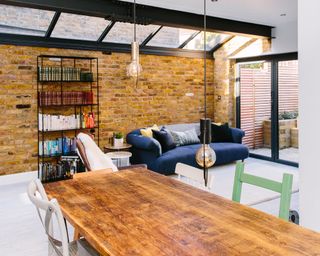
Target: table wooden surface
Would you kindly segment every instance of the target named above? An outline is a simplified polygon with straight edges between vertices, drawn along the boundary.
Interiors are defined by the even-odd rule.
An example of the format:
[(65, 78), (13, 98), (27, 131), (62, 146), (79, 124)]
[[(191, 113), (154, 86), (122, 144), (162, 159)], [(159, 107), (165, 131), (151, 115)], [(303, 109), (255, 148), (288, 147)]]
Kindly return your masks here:
[(55, 197), (58, 201), (67, 220), (103, 255), (146, 255), (151, 256), (170, 255), (205, 256), (214, 255), (320, 255), (320, 234), (308, 230), (256, 210), (197, 189), (173, 179), (142, 169), (134, 169), (111, 173), (107, 171), (99, 171), (88, 175), (78, 176), (74, 179), (45, 184), (45, 188), (50, 197)]

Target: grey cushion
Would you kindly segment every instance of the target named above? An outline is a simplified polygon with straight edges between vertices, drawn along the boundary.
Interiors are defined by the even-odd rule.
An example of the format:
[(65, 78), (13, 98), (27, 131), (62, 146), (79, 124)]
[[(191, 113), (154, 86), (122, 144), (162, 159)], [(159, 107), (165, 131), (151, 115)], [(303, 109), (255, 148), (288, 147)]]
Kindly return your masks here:
[(182, 132), (178, 131), (171, 131), (169, 130), (171, 134), (176, 145), (179, 146), (194, 144), (196, 144), (200, 143), (197, 133), (195, 129), (193, 129), (186, 131)]
[(184, 132), (193, 129), (195, 129), (198, 135), (200, 134), (200, 123), (188, 123), (186, 124), (176, 124), (166, 125), (162, 126), (169, 130), (173, 131)]

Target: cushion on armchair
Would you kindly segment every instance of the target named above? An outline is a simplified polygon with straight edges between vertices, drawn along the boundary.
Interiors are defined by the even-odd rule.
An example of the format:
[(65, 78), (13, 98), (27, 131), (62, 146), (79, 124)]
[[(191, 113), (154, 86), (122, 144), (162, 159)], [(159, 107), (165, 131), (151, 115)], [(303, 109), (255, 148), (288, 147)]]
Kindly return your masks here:
[(192, 130), (184, 131), (186, 132), (170, 131), (170, 132), (176, 145), (179, 146), (194, 144), (196, 144), (200, 143), (200, 141), (197, 134), (195, 129), (190, 129)]
[(221, 125), (217, 125), (213, 123), (211, 124), (212, 142), (234, 142), (231, 130), (229, 127), (228, 123), (223, 124)]

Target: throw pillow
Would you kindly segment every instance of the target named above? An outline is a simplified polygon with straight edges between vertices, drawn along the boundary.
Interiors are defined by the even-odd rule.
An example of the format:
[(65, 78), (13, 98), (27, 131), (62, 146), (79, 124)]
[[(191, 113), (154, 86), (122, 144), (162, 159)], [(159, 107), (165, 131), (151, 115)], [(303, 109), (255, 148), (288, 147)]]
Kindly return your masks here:
[(190, 129), (192, 130), (185, 131), (185, 132), (171, 131), (170, 132), (176, 145), (179, 146), (187, 145), (192, 144), (196, 144), (200, 143), (200, 141), (197, 134), (195, 129)]
[(211, 127), (212, 131), (211, 130), (212, 136), (212, 142), (234, 142), (233, 139), (231, 130), (229, 127), (228, 123), (226, 123), (222, 125), (217, 125), (213, 123), (212, 123)]
[(156, 124), (151, 127), (146, 128), (142, 129), (140, 129), (141, 135), (143, 135), (143, 136), (152, 138), (153, 136), (152, 130), (160, 131), (158, 130), (160, 130), (158, 126)]
[(153, 130), (152, 129), (153, 137), (157, 140), (158, 140), (161, 145), (162, 151), (163, 153), (170, 150), (175, 148), (176, 146), (176, 144), (175, 144), (172, 136), (167, 130), (163, 129), (159, 130), (161, 131)]

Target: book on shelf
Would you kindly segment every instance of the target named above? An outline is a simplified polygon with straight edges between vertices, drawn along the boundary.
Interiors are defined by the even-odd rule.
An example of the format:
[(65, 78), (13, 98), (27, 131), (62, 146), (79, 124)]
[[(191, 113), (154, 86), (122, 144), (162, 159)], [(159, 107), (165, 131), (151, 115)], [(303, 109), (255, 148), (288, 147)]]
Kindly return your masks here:
[(53, 131), (68, 130), (77, 129), (94, 128), (95, 126), (95, 118), (94, 113), (90, 112), (88, 114), (84, 113), (82, 113), (74, 115), (64, 116), (66, 115), (57, 115), (45, 114), (39, 113), (39, 128), (38, 126), (39, 131)]
[(75, 154), (76, 152), (76, 142), (75, 138), (72, 138), (64, 137), (62, 138), (58, 138), (54, 140), (51, 140), (39, 141), (39, 156), (56, 156), (70, 154)]
[(73, 67), (48, 66), (47, 66), (39, 66), (38, 69), (38, 80), (41, 81), (85, 81), (89, 82), (93, 81), (93, 74), (92, 72), (88, 72), (84, 70), (81, 70), (81, 68)]
[(65, 92), (51, 91), (41, 91), (43, 92), (38, 92), (38, 97), (39, 105), (42, 106), (46, 106), (67, 105), (80, 105), (93, 104), (94, 98), (94, 96), (92, 91), (69, 91)]

